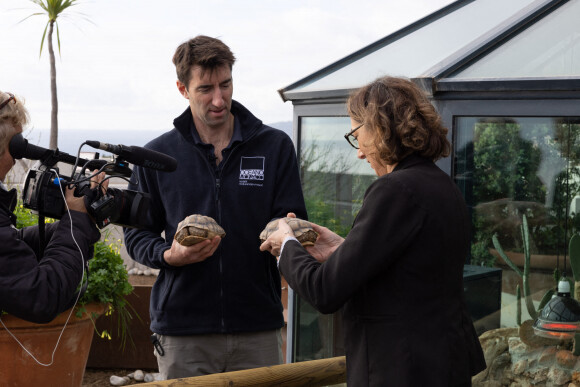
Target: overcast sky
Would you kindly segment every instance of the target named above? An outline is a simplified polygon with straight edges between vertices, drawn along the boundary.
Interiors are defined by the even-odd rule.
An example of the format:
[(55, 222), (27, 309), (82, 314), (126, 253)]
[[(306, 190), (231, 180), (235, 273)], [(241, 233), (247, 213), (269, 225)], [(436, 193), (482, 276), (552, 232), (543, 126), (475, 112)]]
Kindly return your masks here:
[[(256, 0), (169, 0), (161, 1), (139, 0), (81, 0), (59, 19), (61, 54), (56, 60), (59, 109), (59, 128), (65, 130), (111, 129), (120, 130), (169, 130), (172, 126), (172, 120), (184, 110), (187, 102), (177, 91), (175, 70), (170, 58), (178, 44), (199, 34), (220, 38), (231, 48), (237, 58), (233, 71), (234, 97), (266, 123), (292, 121), (292, 104), (283, 102), (277, 91), (377, 40), (453, 2), (449, 0)], [(50, 86), (48, 54), (46, 44), (39, 59), (40, 42), (47, 19), (45, 15), (21, 20), (41, 9), (29, 0), (0, 0), (0, 91), (10, 91), (24, 97), (32, 117), (32, 126), (40, 130), (50, 128)]]

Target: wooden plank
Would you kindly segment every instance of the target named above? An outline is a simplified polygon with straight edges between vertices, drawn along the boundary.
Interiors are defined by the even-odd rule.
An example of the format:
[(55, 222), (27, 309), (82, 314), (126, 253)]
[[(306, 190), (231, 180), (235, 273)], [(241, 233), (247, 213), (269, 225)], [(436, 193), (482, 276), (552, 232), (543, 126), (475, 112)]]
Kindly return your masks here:
[(188, 378), (184, 378), (140, 384), (144, 387), (163, 387), (196, 386), (212, 387), (221, 386), (239, 387), (250, 386), (256, 387), (279, 386), (307, 386), (312, 387), (333, 385), (346, 382), (346, 361), (344, 356), (332, 358), (294, 363), (223, 373)]

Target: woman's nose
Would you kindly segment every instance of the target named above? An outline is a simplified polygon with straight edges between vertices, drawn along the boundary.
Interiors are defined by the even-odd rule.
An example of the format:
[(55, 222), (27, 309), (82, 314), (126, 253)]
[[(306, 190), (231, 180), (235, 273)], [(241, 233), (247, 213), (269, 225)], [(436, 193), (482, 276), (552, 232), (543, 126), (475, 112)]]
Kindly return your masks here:
[(362, 159), (366, 159), (366, 158), (365, 154), (360, 150), (362, 149), (357, 149), (357, 158)]

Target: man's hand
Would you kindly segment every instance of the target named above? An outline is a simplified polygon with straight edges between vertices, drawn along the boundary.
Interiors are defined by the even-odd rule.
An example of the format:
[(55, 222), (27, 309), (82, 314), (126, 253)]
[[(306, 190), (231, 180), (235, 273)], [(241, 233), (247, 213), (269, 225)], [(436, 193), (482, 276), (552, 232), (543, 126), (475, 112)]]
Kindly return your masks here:
[(184, 246), (173, 240), (172, 244), (170, 249), (165, 251), (163, 257), (167, 264), (174, 266), (182, 266), (203, 261), (214, 254), (221, 241), (221, 237), (217, 236), (210, 240), (205, 240), (199, 243), (189, 246)]

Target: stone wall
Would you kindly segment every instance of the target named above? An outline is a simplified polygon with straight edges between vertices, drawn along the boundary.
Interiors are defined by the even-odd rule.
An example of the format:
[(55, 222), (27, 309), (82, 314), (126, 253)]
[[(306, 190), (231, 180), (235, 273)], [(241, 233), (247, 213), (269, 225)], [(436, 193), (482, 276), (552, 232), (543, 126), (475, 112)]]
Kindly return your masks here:
[(502, 328), (486, 332), (480, 336), (480, 339), (488, 368), (472, 378), (473, 387), (498, 387), (503, 386), (516, 387), (539, 386), (555, 386), (580, 387), (580, 359), (572, 353), (573, 340), (557, 341), (538, 337), (533, 334), (531, 320), (523, 323), (521, 328)]

